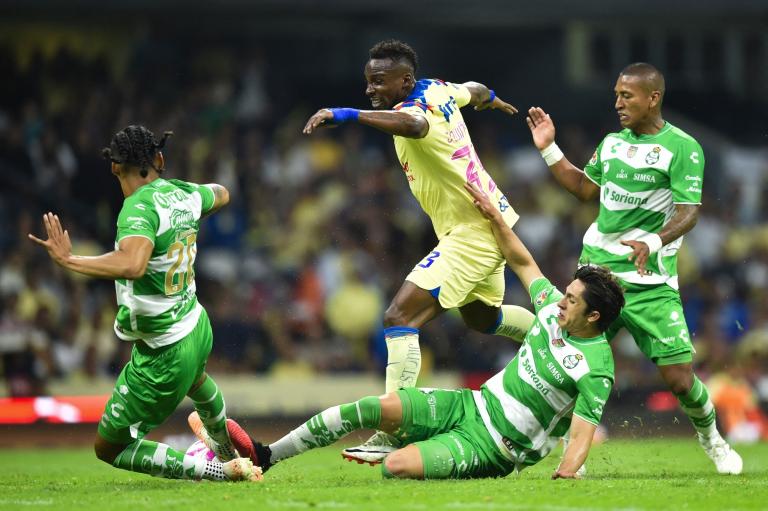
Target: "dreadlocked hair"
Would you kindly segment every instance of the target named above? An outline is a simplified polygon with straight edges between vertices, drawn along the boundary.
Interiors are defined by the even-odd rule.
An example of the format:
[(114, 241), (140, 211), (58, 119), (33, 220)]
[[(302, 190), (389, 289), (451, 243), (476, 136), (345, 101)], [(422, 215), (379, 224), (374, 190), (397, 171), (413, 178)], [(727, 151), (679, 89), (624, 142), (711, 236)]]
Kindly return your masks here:
[(115, 134), (112, 139), (108, 148), (102, 149), (102, 156), (114, 163), (138, 168), (141, 176), (146, 178), (150, 167), (159, 173), (164, 169), (155, 167), (154, 160), (158, 151), (164, 147), (168, 138), (174, 134), (170, 131), (165, 131), (159, 142), (155, 140), (153, 132), (144, 126), (138, 125), (130, 125)]

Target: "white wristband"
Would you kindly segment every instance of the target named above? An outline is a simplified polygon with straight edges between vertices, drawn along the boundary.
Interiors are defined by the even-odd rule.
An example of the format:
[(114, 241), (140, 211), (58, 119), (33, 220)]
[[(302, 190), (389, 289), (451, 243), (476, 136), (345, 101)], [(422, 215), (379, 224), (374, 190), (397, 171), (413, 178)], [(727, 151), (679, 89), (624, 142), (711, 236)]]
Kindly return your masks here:
[(559, 161), (564, 157), (563, 153), (554, 141), (544, 149), (539, 152), (543, 158), (548, 166), (552, 166)]
[(661, 248), (663, 244), (662, 240), (658, 234), (654, 233), (651, 233), (644, 237), (640, 240), (648, 245), (649, 249), (649, 253), (652, 254), (658, 252)]

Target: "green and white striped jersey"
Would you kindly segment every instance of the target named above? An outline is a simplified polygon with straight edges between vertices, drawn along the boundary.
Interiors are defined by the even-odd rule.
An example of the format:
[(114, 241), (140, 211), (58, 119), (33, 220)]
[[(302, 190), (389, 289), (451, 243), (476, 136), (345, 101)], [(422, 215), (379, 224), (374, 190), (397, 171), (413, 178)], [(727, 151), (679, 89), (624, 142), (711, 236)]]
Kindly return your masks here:
[(557, 321), (559, 310), (557, 303), (563, 295), (544, 276), (531, 283), (530, 292), (537, 316), (518, 353), (503, 371), (490, 378), (474, 396), (483, 422), (502, 452), (520, 469), (535, 464), (549, 453), (568, 430), (574, 414), (595, 425), (599, 424), (614, 381), (614, 364), (611, 349), (604, 335), (586, 339), (571, 336), (559, 327)]
[(666, 284), (678, 290), (677, 263), (677, 252), (682, 243), (682, 236), (650, 256), (646, 266), (647, 274), (642, 276), (637, 273), (633, 262), (627, 260), (632, 248), (620, 244), (620, 240), (638, 240), (651, 233), (658, 233), (674, 214), (676, 204), (700, 204), (705, 161), (702, 149), (694, 138), (667, 122), (657, 135), (637, 135), (627, 129), (606, 136), (584, 169), (586, 176), (601, 188), (599, 216), (584, 235), (580, 264), (595, 264), (609, 267), (616, 276), (626, 283), (641, 285), (655, 285)]
[(208, 187), (182, 181), (159, 178), (139, 188), (125, 200), (117, 221), (116, 249), (122, 239), (133, 236), (141, 236), (150, 240), (154, 246), (145, 275), (137, 280), (117, 279), (116, 284), (118, 310), (114, 326), (117, 336), (124, 340), (140, 339), (153, 348), (169, 345), (181, 339), (194, 329), (202, 309), (197, 300), (193, 266), (197, 250), (196, 241), (201, 215), (210, 210), (214, 203), (214, 192)]

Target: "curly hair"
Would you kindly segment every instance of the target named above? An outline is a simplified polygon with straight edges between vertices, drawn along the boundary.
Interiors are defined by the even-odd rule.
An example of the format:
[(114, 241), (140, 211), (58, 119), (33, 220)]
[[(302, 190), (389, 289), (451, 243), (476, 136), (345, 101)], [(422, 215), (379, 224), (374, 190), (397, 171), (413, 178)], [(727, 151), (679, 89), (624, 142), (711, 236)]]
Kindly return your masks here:
[(597, 321), (597, 327), (604, 333), (618, 316), (625, 302), (622, 288), (617, 279), (608, 268), (594, 265), (585, 265), (577, 269), (573, 278), (580, 280), (585, 287), (582, 297), (586, 303), (588, 312), (595, 311), (599, 312), (600, 317)]
[(412, 69), (415, 74), (418, 67), (418, 56), (411, 46), (401, 41), (393, 39), (389, 39), (376, 43), (369, 51), (369, 59), (390, 59), (395, 62), (405, 61)]
[(131, 125), (116, 133), (113, 137), (108, 148), (102, 149), (102, 156), (114, 163), (138, 168), (141, 176), (146, 178), (150, 167), (159, 173), (164, 169), (157, 169), (154, 164), (155, 157), (159, 150), (163, 148), (168, 138), (174, 134), (170, 131), (165, 131), (160, 141), (156, 141), (152, 131), (142, 125)]

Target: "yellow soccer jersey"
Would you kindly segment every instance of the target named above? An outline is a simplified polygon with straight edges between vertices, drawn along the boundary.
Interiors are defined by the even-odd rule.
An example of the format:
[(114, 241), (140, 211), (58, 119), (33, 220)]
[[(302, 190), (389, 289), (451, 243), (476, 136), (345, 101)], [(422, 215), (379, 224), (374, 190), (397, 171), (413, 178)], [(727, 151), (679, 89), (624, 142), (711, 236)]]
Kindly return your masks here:
[(406, 175), (412, 192), (427, 215), (431, 218), (437, 237), (441, 238), (458, 224), (474, 224), (486, 226), (488, 221), (477, 211), (470, 196), (463, 187), (464, 182), (473, 183), (488, 194), (492, 203), (497, 205), (508, 225), (512, 227), (519, 217), (484, 168), (476, 154), (466, 125), (459, 109), (468, 104), (471, 98), (469, 90), (465, 86), (434, 79), (418, 80), (412, 93), (393, 109), (425, 117), (429, 124), (429, 131), (426, 137), (419, 139), (393, 136), (398, 158)]

